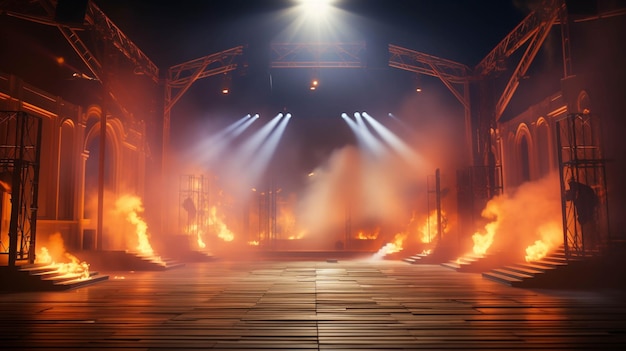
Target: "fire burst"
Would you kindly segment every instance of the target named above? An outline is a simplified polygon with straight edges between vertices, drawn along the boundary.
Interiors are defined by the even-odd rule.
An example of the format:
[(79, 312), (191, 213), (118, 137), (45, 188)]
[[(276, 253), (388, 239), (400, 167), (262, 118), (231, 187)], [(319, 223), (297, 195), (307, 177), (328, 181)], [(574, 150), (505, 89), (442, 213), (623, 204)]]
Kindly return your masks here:
[(549, 252), (555, 248), (558, 244), (562, 234), (562, 226), (555, 222), (551, 222), (541, 226), (538, 230), (542, 239), (536, 240), (534, 244), (529, 246), (525, 250), (526, 254), (525, 258), (526, 262), (530, 262), (539, 260), (546, 256)]
[(138, 214), (144, 211), (141, 200), (138, 196), (125, 195), (116, 200), (116, 208), (117, 212), (124, 214), (129, 222), (134, 225), (138, 243), (136, 249), (139, 253), (150, 256), (154, 256), (154, 251), (149, 241), (149, 237), (147, 231), (147, 224)]
[(487, 203), (487, 205), (481, 214), (485, 218), (492, 220), (484, 226), (485, 232), (482, 234), (477, 232), (472, 235), (472, 239), (474, 244), (473, 249), (473, 253), (480, 256), (485, 255), (487, 251), (493, 243), (495, 234), (499, 226), (500, 214), (500, 209), (499, 204), (492, 200)]
[(65, 257), (71, 261), (67, 262), (56, 263), (46, 247), (41, 247), (37, 256), (35, 263), (43, 264), (49, 267), (56, 269), (56, 272), (66, 275), (76, 275), (78, 279), (85, 280), (90, 278), (89, 268), (89, 264), (66, 252), (64, 254)]
[[(427, 218), (419, 231), (422, 234), (420, 239), (422, 243), (431, 243), (439, 235), (438, 230), (437, 215), (437, 211), (433, 210)], [(444, 211), (441, 211), (442, 229), (442, 234), (446, 234), (448, 228), (444, 225), (446, 216)]]
[(208, 220), (209, 225), (213, 227), (219, 238), (225, 241), (229, 242), (234, 240), (234, 234), (227, 226), (217, 215), (217, 210), (216, 206), (212, 206), (210, 212), (210, 216)]
[(385, 245), (374, 254), (373, 258), (377, 259), (381, 259), (386, 256), (395, 253), (399, 252), (403, 250), (403, 245), (405, 238), (406, 240), (407, 234), (405, 233), (399, 233), (394, 236), (393, 241)]

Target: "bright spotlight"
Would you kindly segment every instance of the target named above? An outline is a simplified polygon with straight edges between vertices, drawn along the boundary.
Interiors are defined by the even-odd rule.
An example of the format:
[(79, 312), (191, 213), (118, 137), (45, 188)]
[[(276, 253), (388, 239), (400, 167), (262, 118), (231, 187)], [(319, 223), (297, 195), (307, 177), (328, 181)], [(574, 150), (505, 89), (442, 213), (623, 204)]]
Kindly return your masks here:
[(332, 4), (333, 0), (299, 0), (300, 5), (302, 9), (306, 15), (311, 17), (320, 18), (326, 15)]

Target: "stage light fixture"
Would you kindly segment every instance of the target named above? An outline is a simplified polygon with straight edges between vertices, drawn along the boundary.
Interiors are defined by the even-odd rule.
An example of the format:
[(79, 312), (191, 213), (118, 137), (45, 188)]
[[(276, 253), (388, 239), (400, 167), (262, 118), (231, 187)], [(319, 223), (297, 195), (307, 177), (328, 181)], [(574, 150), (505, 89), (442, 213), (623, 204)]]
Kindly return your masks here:
[(308, 17), (319, 18), (324, 17), (328, 11), (331, 7), (333, 0), (299, 0), (300, 6), (302, 10)]
[(231, 78), (229, 74), (224, 74), (222, 81), (221, 88), (221, 93), (224, 95), (228, 95), (230, 92), (231, 82)]

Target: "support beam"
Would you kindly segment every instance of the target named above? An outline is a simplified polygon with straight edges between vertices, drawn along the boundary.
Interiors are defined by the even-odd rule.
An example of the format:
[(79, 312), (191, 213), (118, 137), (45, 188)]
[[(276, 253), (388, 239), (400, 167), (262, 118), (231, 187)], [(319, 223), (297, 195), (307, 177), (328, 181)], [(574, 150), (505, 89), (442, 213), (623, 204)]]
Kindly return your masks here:
[[(389, 66), (408, 71), (439, 78), (442, 82), (452, 93), (464, 107), (465, 131), (466, 144), (469, 150), (473, 150), (472, 136), (469, 85), (472, 70), (466, 65), (449, 60), (405, 48), (391, 44), (389, 44)], [(469, 152), (468, 159), (472, 163), (473, 152)]]
[(364, 68), (365, 66), (363, 59), (366, 46), (362, 41), (357, 43), (275, 43), (271, 44), (271, 57), (270, 68)]

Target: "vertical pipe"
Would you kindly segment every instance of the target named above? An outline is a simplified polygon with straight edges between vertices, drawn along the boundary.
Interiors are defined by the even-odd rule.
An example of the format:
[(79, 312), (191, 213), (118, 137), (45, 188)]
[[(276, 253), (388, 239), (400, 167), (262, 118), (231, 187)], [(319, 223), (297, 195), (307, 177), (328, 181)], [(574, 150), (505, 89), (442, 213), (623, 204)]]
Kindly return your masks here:
[[(96, 250), (103, 250), (103, 224), (104, 202), (105, 164), (106, 130), (107, 98), (105, 97), (104, 107), (100, 117), (100, 130), (99, 153), (98, 185), (97, 222), (96, 245)], [(109, 94), (108, 93), (105, 88), (105, 94)]]
[(28, 263), (33, 264), (35, 260), (36, 240), (36, 229), (38, 205), (38, 188), (40, 164), (42, 130), (42, 118), (36, 118), (36, 134), (35, 159), (33, 163), (33, 173), (32, 196), (30, 210), (31, 210), (30, 219), (30, 239), (28, 257)]
[(437, 222), (437, 232), (439, 241), (441, 242), (442, 236), (442, 226), (441, 205), (441, 199), (440, 178), (440, 169), (436, 169), (436, 200)]

